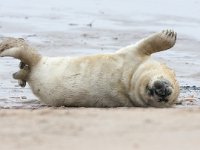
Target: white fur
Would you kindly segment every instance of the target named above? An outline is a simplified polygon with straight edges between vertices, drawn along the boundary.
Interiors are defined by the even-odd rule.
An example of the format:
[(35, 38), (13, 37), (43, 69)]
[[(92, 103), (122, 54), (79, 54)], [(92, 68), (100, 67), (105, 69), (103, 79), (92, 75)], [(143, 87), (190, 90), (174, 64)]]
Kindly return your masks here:
[[(131, 65), (124, 59), (119, 55), (98, 55), (94, 62), (93, 58), (96, 56), (90, 56), (70, 58), (52, 58), (46, 57), (42, 58), (40, 62), (34, 68), (31, 73), (29, 77), (28, 82), (32, 89), (35, 95), (36, 95), (46, 103), (50, 105), (59, 106), (63, 105), (70, 106), (85, 106), (89, 107), (92, 106), (101, 107), (108, 106), (106, 107), (125, 106), (133, 106), (128, 95), (128, 87), (130, 80), (126, 78), (127, 74), (131, 75), (134, 70), (135, 65)], [(124, 69), (128, 71), (122, 72), (120, 71)], [(127, 93), (123, 92), (127, 91)]]
[[(40, 100), (51, 106), (71, 106), (94, 107), (107, 107), (128, 106), (126, 107), (135, 106), (145, 106), (166, 107), (171, 105), (176, 101), (179, 94), (179, 87), (177, 81), (176, 81), (174, 72), (165, 65), (151, 59), (150, 54), (170, 48), (175, 44), (176, 38), (176, 34), (172, 31), (165, 30), (167, 31), (160, 32), (142, 40), (134, 45), (129, 46), (121, 49), (115, 53), (109, 54), (102, 54), (90, 56), (74, 57), (69, 57), (65, 58), (59, 57), (42, 57), (33, 52), (30, 55), (27, 47), (19, 53), (15, 54), (12, 53), (12, 57), (15, 57), (19, 59), (24, 59), (25, 63), (30, 64), (30, 70), (27, 80), (34, 94), (39, 97)], [(157, 80), (161, 80), (163, 79), (168, 80), (172, 86), (173, 93), (168, 98), (169, 102), (158, 102), (156, 97), (148, 95), (147, 90), (147, 86), (151, 86)], [(6, 56), (11, 53), (4, 51), (2, 56)], [(30, 59), (33, 54), (35, 59), (32, 63)], [(25, 54), (20, 57), (20, 54)], [(26, 50), (26, 53), (22, 52)]]

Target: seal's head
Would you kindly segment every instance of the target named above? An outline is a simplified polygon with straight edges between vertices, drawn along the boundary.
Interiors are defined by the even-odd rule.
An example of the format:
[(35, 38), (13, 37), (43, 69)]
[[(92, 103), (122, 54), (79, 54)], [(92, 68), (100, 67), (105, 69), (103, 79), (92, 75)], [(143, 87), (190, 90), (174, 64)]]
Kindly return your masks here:
[(165, 65), (160, 63), (150, 62), (146, 63), (148, 64), (143, 64), (136, 72), (134, 75), (134, 78), (132, 78), (132, 83), (133, 87), (131, 91), (131, 96), (133, 100), (137, 106), (144, 106), (163, 107), (168, 107), (172, 105), (177, 101), (179, 94), (179, 85), (176, 79), (176, 77), (174, 71), (169, 68)]
[(176, 80), (172, 81), (171, 81), (167, 78), (162, 76), (161, 77), (157, 77), (150, 80), (148, 84), (146, 86), (145, 93), (146, 97), (146, 101), (149, 105), (159, 107), (165, 107), (170, 106), (174, 103), (175, 103), (178, 97), (179, 93), (179, 87)]

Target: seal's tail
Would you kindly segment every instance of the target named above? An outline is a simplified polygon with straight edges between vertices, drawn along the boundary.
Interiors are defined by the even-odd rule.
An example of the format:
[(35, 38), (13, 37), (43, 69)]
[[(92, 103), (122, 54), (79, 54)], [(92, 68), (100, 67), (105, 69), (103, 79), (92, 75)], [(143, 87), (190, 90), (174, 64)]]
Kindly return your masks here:
[(37, 64), (41, 58), (41, 55), (34, 49), (27, 44), (24, 39), (20, 38), (5, 38), (0, 44), (0, 57), (12, 57), (16, 58), (20, 60), (26, 64), (30, 67), (31, 67)]

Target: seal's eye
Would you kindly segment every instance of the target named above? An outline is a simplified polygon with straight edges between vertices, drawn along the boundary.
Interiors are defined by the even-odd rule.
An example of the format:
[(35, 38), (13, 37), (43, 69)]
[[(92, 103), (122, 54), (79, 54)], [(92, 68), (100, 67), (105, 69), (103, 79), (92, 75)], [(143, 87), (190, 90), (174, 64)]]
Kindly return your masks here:
[(153, 96), (154, 94), (154, 92), (152, 88), (150, 88), (147, 84), (146, 89), (147, 93), (149, 96)]

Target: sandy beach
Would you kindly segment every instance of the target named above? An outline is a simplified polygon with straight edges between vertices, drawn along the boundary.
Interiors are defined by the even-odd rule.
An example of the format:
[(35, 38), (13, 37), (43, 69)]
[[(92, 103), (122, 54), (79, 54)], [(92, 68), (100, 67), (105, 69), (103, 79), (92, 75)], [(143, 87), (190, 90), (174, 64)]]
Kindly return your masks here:
[(198, 149), (200, 146), (199, 142), (200, 134), (200, 110), (198, 109), (158, 109), (150, 108), (146, 109), (136, 108), (132, 109), (124, 108), (107, 109), (77, 108), (58, 108), (60, 109), (50, 108), (46, 109), (31, 110), (1, 110), (0, 113), (1, 120), (0, 127), (0, 138), (1, 144), (0, 148), (4, 150), (11, 149), (15, 149), (24, 150), (28, 149), (32, 150), (36, 149), (38, 150), (49, 149), (47, 150), (64, 149), (82, 150), (95, 149), (100, 150), (102, 149), (109, 150), (113, 149), (118, 150), (124, 149), (128, 150), (137, 149), (142, 150), (146, 149), (151, 150), (159, 150), (180, 149), (184, 150), (193, 149)]
[(29, 85), (24, 88), (19, 87), (16, 80), (12, 79), (12, 74), (18, 70), (18, 65), (19, 61), (12, 58), (0, 58), (0, 64), (0, 149), (5, 150), (22, 150), (29, 149), (46, 150), (65, 149), (76, 150), (83, 149), (87, 150), (92, 149), (106, 149), (110, 150), (131, 149), (165, 150), (172, 149), (198, 149), (200, 145), (199, 141), (200, 137), (200, 72), (199, 68), (200, 64), (200, 35), (200, 19), (199, 12), (200, 2), (196, 0), (187, 1), (175, 0), (170, 0), (166, 2), (159, 0), (141, 0), (136, 1), (128, 0), (122, 1), (118, 0), (102, 1), (93, 0), (77, 1), (79, 0), (68, 1), (62, 0), (58, 1), (54, 0), (31, 0), (27, 1), (23, 0), (2, 0), (0, 7), (0, 38), (5, 37), (17, 37), (24, 38), (42, 54), (49, 56), (75, 56), (114, 52), (120, 48), (126, 46), (139, 40), (152, 33), (165, 29), (174, 29), (178, 34), (177, 44), (170, 50), (153, 55), (154, 58), (165, 63), (175, 70), (179, 82), (181, 87), (181, 92), (178, 104), (170, 108), (161, 109), (151, 108), (118, 108), (106, 109), (84, 108), (52, 108), (40, 103), (30, 90)]

